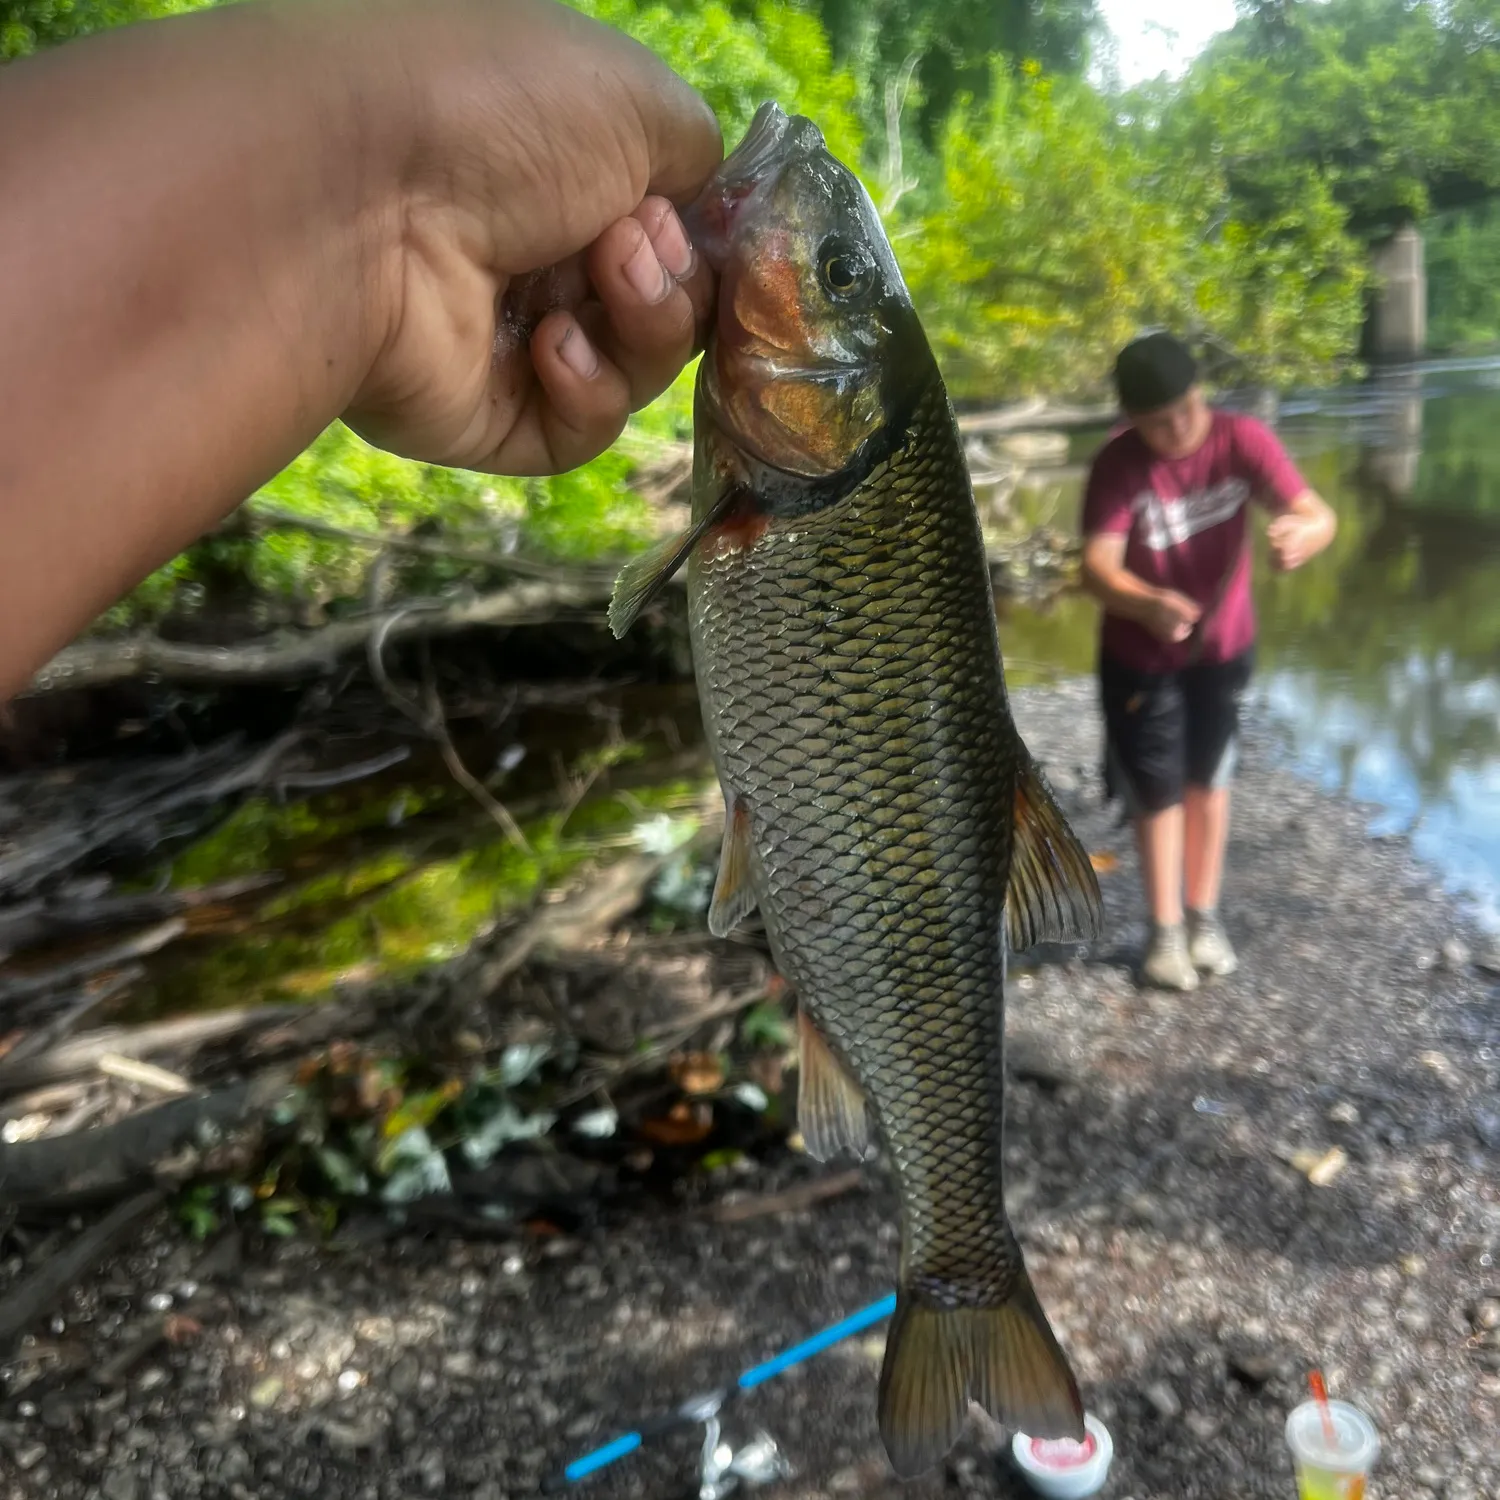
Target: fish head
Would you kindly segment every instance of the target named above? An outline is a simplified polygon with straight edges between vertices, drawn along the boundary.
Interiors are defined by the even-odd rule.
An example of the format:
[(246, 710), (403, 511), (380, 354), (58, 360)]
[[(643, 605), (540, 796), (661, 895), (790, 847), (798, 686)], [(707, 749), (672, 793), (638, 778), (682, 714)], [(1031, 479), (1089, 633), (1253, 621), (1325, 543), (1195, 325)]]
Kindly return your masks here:
[(830, 153), (817, 126), (768, 102), (687, 215), (688, 232), (721, 277), (717, 313), (699, 382), (712, 420), (735, 446), (759, 462), (789, 474), (815, 479), (837, 473), (851, 463), (861, 448), (894, 419), (893, 384), (904, 348), (927, 344), (874, 204), (854, 173)]

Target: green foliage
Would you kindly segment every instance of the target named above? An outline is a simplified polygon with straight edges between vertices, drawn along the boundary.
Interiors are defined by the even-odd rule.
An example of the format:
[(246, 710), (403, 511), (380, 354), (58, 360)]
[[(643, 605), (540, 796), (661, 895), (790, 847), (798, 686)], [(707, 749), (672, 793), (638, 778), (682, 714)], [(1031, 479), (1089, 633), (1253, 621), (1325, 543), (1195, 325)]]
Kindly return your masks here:
[(0, 0), (0, 64), (80, 36), (141, 21), (202, 8), (213, 0)]
[(620, 29), (649, 48), (701, 91), (718, 116), (727, 144), (733, 146), (764, 99), (775, 99), (788, 111), (802, 113), (817, 121), (835, 154), (854, 165), (861, 161), (863, 134), (856, 108), (859, 84), (852, 71), (834, 66), (829, 41), (817, 17), (799, 4), (760, 0), (753, 5), (732, 7), (715, 0), (694, 4), (671, 5), (654, 0), (568, 0), (574, 7)]
[(1429, 301), (1429, 341), (1438, 351), (1454, 351), (1500, 344), (1500, 204), (1491, 204), (1430, 220), (1425, 230)]
[(1221, 160), (1236, 196), (1264, 217), (1283, 199), (1292, 175), (1309, 167), (1320, 175), (1360, 232), (1374, 231), (1500, 185), (1500, 7), (1495, 0), (1319, 0), (1258, 0), (1245, 6), (1242, 21), (1205, 50), (1166, 111), (1169, 134), (1184, 150), (1210, 151)]
[(907, 208), (897, 232), (897, 250), (956, 395), (1067, 391), (1101, 386), (1117, 347), (1145, 324), (1168, 324), (1234, 353), (1238, 375), (1274, 382), (1316, 376), (1351, 348), (1358, 334), (1364, 276), (1359, 249), (1343, 230), (1342, 214), (1316, 175), (1302, 168), (1270, 218), (1247, 217), (1211, 159), (1167, 156), (1156, 121), (1117, 119), (1106, 101), (1081, 81), (1043, 76), (1034, 66), (999, 65), (986, 103), (960, 100), (939, 143), (940, 177)]

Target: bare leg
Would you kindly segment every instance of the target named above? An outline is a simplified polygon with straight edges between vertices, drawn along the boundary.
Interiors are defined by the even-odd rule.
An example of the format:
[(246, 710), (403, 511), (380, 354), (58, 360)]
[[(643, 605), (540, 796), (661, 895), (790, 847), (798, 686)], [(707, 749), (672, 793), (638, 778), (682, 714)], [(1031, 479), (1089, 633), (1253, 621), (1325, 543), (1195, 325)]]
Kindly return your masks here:
[(1213, 789), (1195, 786), (1187, 787), (1184, 800), (1183, 838), (1186, 906), (1193, 911), (1212, 912), (1217, 908), (1220, 893), (1229, 825), (1230, 792), (1228, 785)]
[(1152, 919), (1158, 926), (1171, 927), (1183, 922), (1184, 807), (1181, 803), (1158, 812), (1137, 817), (1135, 826), (1142, 871), (1142, 878)]

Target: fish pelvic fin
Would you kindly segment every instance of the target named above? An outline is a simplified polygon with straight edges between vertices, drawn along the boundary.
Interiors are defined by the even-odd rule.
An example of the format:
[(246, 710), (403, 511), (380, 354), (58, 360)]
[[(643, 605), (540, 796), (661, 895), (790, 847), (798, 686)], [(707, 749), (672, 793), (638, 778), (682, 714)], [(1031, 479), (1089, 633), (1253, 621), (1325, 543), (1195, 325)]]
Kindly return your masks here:
[(1076, 1381), (1023, 1268), (1012, 1297), (1000, 1307), (943, 1309), (908, 1289), (900, 1290), (888, 1339), (879, 1388), (878, 1413), (880, 1431), (891, 1465), (902, 1478), (912, 1478), (939, 1464), (961, 1435), (971, 1398), (1010, 1430), (1041, 1438), (1084, 1440), (1083, 1405)]
[(726, 820), (719, 867), (707, 918), (707, 926), (714, 937), (724, 937), (756, 908), (756, 898), (750, 884), (751, 825), (749, 811), (744, 802), (730, 793), (726, 798)]
[(816, 1161), (828, 1161), (843, 1152), (863, 1160), (873, 1152), (868, 1107), (861, 1091), (805, 1009), (799, 1006), (799, 1068), (798, 1123), (807, 1153)]
[(1041, 942), (1090, 941), (1103, 932), (1103, 905), (1097, 878), (1087, 852), (1071, 829), (1041, 771), (1025, 746), (1020, 744), (1014, 800), (1014, 833), (1006, 902), (1007, 939), (1010, 951), (1021, 952)]
[(616, 639), (622, 639), (647, 603), (654, 597), (689, 556), (693, 549), (711, 529), (723, 522), (742, 501), (742, 491), (730, 486), (706, 514), (685, 531), (668, 536), (624, 564), (616, 578), (608, 610), (608, 624)]

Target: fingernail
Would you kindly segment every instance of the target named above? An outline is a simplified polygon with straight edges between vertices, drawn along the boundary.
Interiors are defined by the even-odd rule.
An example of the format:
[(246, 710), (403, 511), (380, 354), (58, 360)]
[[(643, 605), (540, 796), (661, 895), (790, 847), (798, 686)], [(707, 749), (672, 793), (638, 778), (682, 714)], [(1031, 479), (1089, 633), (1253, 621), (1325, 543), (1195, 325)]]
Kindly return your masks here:
[(573, 322), (568, 327), (557, 344), (557, 351), (561, 359), (576, 375), (585, 380), (592, 379), (599, 371), (599, 362), (597, 354), (579, 326)]
[(695, 252), (684, 227), (675, 210), (669, 207), (658, 228), (654, 243), (656, 256), (669, 274), (679, 282), (686, 279), (693, 271), (696, 260)]
[(674, 289), (675, 283), (667, 269), (659, 259), (649, 240), (643, 237), (642, 242), (623, 266), (625, 277), (634, 290), (649, 304), (659, 303)]

